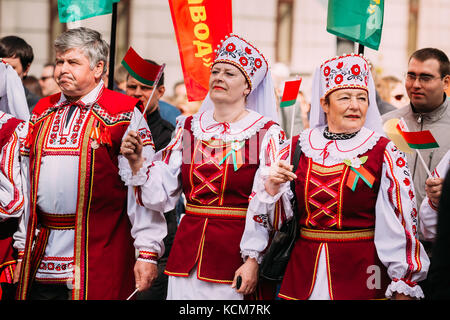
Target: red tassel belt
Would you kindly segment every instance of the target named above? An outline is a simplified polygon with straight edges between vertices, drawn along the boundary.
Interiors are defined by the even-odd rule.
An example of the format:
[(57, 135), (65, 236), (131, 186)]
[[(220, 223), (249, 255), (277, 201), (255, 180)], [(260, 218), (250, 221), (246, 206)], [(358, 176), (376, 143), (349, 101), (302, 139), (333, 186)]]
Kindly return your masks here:
[(340, 242), (353, 241), (370, 240), (374, 239), (375, 229), (345, 230), (318, 230), (305, 228), (301, 228), (300, 232), (300, 236), (305, 239), (316, 241), (327, 242)]
[(74, 214), (52, 214), (40, 212), (39, 211), (38, 215), (41, 226), (50, 229), (64, 230), (71, 229), (75, 229), (76, 215)]

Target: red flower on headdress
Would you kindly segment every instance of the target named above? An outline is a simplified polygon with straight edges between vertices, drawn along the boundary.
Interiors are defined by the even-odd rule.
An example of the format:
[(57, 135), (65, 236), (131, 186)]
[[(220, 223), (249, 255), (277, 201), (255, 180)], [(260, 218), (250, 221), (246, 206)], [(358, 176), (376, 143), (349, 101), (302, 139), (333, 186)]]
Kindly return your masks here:
[(353, 74), (354, 75), (356, 76), (357, 74), (358, 76), (361, 71), (360, 66), (357, 64), (356, 64), (352, 66), (351, 71)]
[(343, 62), (342, 61), (338, 63), (336, 67), (339, 69), (341, 69), (343, 66)]
[(246, 47), (245, 50), (246, 53), (250, 55), (252, 52), (252, 50), (250, 48)]
[(236, 47), (235, 46), (233, 43), (229, 43), (226, 47), (226, 51), (230, 52), (234, 51)]
[(335, 78), (335, 82), (336, 84), (340, 84), (343, 80), (343, 76), (339, 74), (339, 76), (338, 74)]
[(257, 60), (256, 58), (254, 62), (256, 67), (256, 68), (260, 68), (262, 66), (262, 62), (261, 59), (257, 58)]
[(242, 56), (239, 60), (241, 64), (241, 65), (246, 66), (247, 66), (248, 62), (247, 58), (243, 57)]
[(323, 71), (325, 76), (328, 76), (330, 73), (330, 68), (331, 67), (327, 66), (323, 69), (325, 70)]

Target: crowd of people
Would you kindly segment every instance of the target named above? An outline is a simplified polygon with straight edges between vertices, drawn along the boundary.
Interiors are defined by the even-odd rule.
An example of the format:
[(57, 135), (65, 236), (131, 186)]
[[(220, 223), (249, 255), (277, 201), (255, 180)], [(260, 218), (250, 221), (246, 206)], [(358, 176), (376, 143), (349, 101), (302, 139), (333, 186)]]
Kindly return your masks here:
[[(450, 297), (448, 269), (448, 202), (444, 195), (449, 194), (450, 141), (445, 132), (450, 126), (450, 110), (446, 92), (450, 84), (450, 63), (444, 51), (427, 47), (414, 52), (405, 66), (405, 82), (391, 76), (374, 80), (371, 63), (362, 55), (353, 54), (331, 57), (315, 69), (311, 92), (299, 91), (294, 107), (279, 108), (284, 83), (292, 74), (281, 64), (270, 66), (262, 53), (246, 39), (231, 33), (222, 41), (212, 65), (207, 96), (202, 102), (188, 102), (184, 82), (176, 82), (172, 97), (167, 97), (164, 75), (153, 86), (141, 82), (120, 66), (115, 69), (114, 90), (107, 89), (107, 69), (109, 46), (98, 31), (82, 27), (67, 30), (54, 41), (55, 62), (44, 65), (39, 79), (28, 75), (34, 57), (32, 48), (22, 39), (13, 35), (0, 38), (0, 299), (39, 300), (132, 299), (151, 300), (214, 300), (271, 299), (306, 300), (423, 299)], [(270, 281), (261, 277), (258, 269), (277, 232), (296, 216), (299, 233), (281, 281)], [(390, 140), (382, 125), (391, 119), (403, 119), (411, 131), (431, 130), (440, 147), (418, 151), (426, 161), (420, 161), (417, 153), (405, 153)]]

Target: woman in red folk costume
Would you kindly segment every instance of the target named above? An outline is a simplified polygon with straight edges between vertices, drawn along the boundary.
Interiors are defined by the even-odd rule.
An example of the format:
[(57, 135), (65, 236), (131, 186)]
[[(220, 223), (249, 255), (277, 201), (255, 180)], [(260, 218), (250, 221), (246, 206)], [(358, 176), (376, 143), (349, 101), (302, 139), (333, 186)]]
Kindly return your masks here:
[(20, 221), (27, 206), (26, 185), (28, 161), (21, 156), (22, 144), (28, 132), (29, 111), (22, 83), (16, 72), (11, 66), (4, 63), (0, 60), (0, 191), (0, 300), (11, 299), (14, 295), (14, 291), (10, 290), (18, 257), (18, 253), (13, 244), (13, 234), (17, 231)]
[[(133, 175), (127, 178), (129, 184), (137, 186), (138, 199), (147, 207), (162, 212), (170, 211), (175, 205), (182, 191), (187, 199), (186, 214), (181, 220), (167, 264), (165, 273), (169, 275), (168, 299), (240, 299), (256, 290), (258, 262), (253, 252), (240, 252), (240, 242), (244, 231), (246, 214), (255, 174), (260, 166), (268, 166), (273, 162), (284, 133), (275, 122), (277, 118), (274, 90), (267, 62), (259, 51), (245, 40), (235, 35), (230, 35), (222, 42), (212, 66), (209, 84), (210, 90), (197, 114), (178, 121), (175, 137), (165, 149), (155, 155), (155, 159), (143, 159), (140, 155), (140, 145), (132, 131), (122, 144), (122, 152), (129, 160)], [(242, 284), (237, 286), (238, 275), (242, 280)]]
[[(380, 117), (375, 99), (375, 90), (368, 63), (362, 56), (352, 54), (330, 59), (317, 70), (314, 78), (310, 128), (286, 143), (285, 154), (280, 154), (280, 159), (286, 159), (291, 145), (301, 147), (302, 152), (296, 172), (292, 174), (292, 165), (283, 160), (278, 161), (267, 174), (255, 181), (255, 195), (249, 205), (248, 225), (253, 223), (260, 232), (244, 233), (251, 236), (242, 248), (249, 251), (266, 238), (270, 228), (277, 228), (293, 214), (289, 199), (293, 196), (288, 183), (295, 178), (295, 189), (298, 206), (300, 235), (292, 252), (278, 296), (284, 299), (374, 299), (391, 298), (400, 299), (423, 298), (423, 292), (417, 282), (425, 279), (429, 265), (428, 258), (416, 236), (417, 212), (413, 185), (404, 155), (391, 141), (384, 137)], [(268, 217), (269, 224), (264, 229), (253, 217), (262, 212), (271, 212), (270, 207), (281, 198), (286, 214)]]

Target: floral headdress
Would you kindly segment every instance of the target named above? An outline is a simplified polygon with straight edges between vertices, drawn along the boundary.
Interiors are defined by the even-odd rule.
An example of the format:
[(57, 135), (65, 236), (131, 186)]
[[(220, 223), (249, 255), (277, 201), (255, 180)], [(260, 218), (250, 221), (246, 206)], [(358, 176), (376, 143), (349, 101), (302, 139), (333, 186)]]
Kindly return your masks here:
[(268, 70), (268, 64), (262, 53), (260, 53), (258, 49), (248, 42), (237, 35), (231, 34), (224, 39), (216, 52), (216, 56), (213, 65), (217, 63), (229, 63), (239, 68), (244, 75), (252, 89), (256, 88), (266, 75)]
[(326, 61), (316, 70), (313, 81), (313, 86), (311, 102), (310, 125), (312, 128), (322, 126), (326, 124), (325, 114), (320, 104), (320, 99), (325, 97), (336, 90), (349, 88), (352, 89), (362, 89), (367, 91), (369, 96), (369, 105), (364, 126), (383, 135), (384, 135), (381, 118), (376, 101), (376, 91), (370, 68), (370, 64), (366, 58), (361, 55), (353, 54), (346, 54), (341, 56), (330, 59)]
[[(257, 112), (277, 122), (278, 120), (278, 114), (276, 104), (275, 92), (269, 68), (268, 63), (262, 54), (257, 48), (241, 37), (229, 33), (221, 43), (216, 51), (216, 56), (212, 66), (217, 63), (228, 63), (238, 68), (243, 74), (250, 86), (251, 91), (247, 97), (246, 104), (246, 108)], [(202, 104), (200, 112), (215, 108), (208, 94)]]
[(367, 60), (362, 56), (351, 54), (334, 58), (327, 61), (322, 64), (321, 69), (322, 75), (323, 73), (321, 84), (325, 88), (321, 89), (325, 96), (338, 89), (345, 88), (358, 88), (368, 90), (370, 66)]

